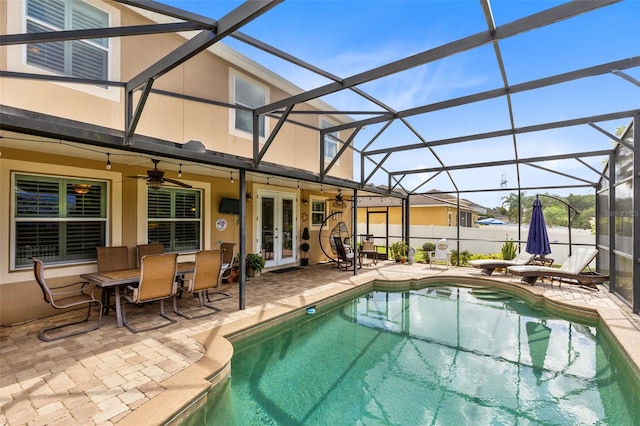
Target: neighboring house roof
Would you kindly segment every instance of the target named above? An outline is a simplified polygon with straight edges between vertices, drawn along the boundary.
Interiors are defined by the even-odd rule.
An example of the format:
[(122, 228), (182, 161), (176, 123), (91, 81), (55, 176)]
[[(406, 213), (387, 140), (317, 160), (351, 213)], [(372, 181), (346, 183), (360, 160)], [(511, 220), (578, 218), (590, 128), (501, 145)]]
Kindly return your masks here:
[[(436, 190), (432, 190), (424, 194), (413, 194), (409, 196), (409, 202), (411, 207), (437, 207), (444, 206), (457, 208), (457, 198), (451, 194), (441, 192)], [(364, 197), (358, 199), (358, 207), (390, 207), (403, 205), (401, 199), (392, 197)], [(460, 199), (460, 209), (467, 211), (476, 211), (475, 204), (465, 199)]]

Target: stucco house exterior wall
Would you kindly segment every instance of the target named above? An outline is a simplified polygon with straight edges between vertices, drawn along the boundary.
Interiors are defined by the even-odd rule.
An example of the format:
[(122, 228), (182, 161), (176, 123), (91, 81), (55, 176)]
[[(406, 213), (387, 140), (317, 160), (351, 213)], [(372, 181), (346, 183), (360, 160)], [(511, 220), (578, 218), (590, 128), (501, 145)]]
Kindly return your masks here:
[[(23, 175), (98, 181), (106, 187), (106, 228), (105, 245), (125, 245), (130, 248), (130, 265), (135, 265), (135, 245), (147, 242), (147, 186), (145, 180), (130, 177), (144, 174), (154, 166), (150, 163), (153, 153), (137, 154), (112, 151), (108, 157), (96, 140), (96, 148), (60, 140), (56, 141), (31, 135), (1, 132), (0, 146), (0, 324), (12, 324), (54, 313), (44, 302), (33, 277), (32, 268), (15, 265), (16, 247), (16, 176)], [(253, 156), (252, 135), (237, 129), (234, 124), (234, 78), (240, 78), (264, 89), (269, 103), (300, 91), (297, 87), (226, 46), (217, 44), (157, 79), (136, 128), (136, 133), (179, 145), (198, 140), (207, 150), (249, 159)], [(0, 82), (0, 105), (3, 109), (41, 117), (49, 116), (120, 130), (125, 126), (124, 89), (117, 85), (103, 86), (19, 78), (1, 77)], [(238, 175), (234, 170), (208, 169), (194, 164), (160, 161), (159, 166), (170, 178), (179, 179), (200, 192), (201, 230), (200, 249), (218, 248), (219, 242), (238, 242), (237, 215), (219, 213), (221, 198), (239, 198)], [(126, 81), (182, 44), (189, 35), (172, 33), (108, 39), (108, 81)], [(294, 119), (301, 125), (286, 122), (265, 155), (264, 161), (315, 173), (319, 172), (319, 115), (302, 113)], [(291, 195), (295, 200), (294, 261), (299, 261), (299, 236), (306, 225), (301, 216), (311, 216), (310, 208), (301, 202), (299, 185), (261, 180), (248, 180), (246, 190), (253, 195), (247, 202), (246, 244), (249, 252), (260, 251), (255, 242), (258, 236), (256, 217), (260, 191), (272, 190)], [(108, 14), (110, 27), (158, 23), (158, 16), (148, 12), (141, 12), (116, 2), (95, 0), (90, 5)], [(0, 0), (0, 34), (26, 33), (26, 1)], [(26, 62), (27, 45), (0, 46), (0, 68), (4, 71), (55, 74)], [(46, 268), (47, 279), (54, 285), (77, 281), (80, 274), (96, 271), (96, 261), (59, 262)], [(339, 178), (353, 178), (352, 152), (347, 151), (329, 173)], [(325, 259), (321, 250), (314, 246), (319, 230), (312, 229), (310, 263)], [(300, 106), (301, 110), (332, 110), (329, 106), (317, 100)], [(274, 118), (266, 118), (266, 134), (276, 125)], [(162, 91), (176, 92), (194, 99), (181, 99), (168, 95)], [(214, 225), (222, 217), (230, 224), (223, 230)], [(336, 123), (345, 122), (345, 117), (324, 117)], [(339, 134), (340, 139), (345, 141), (349, 134)]]

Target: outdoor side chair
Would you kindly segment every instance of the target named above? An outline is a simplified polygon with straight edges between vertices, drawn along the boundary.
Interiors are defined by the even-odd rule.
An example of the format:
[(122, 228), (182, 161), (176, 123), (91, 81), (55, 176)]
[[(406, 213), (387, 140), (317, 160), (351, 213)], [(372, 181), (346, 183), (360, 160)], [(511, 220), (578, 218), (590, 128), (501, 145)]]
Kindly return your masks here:
[[(351, 248), (347, 249), (341, 238), (338, 236), (333, 236), (336, 248), (337, 262), (339, 270), (340, 269), (346, 270), (353, 266), (355, 260), (355, 255)], [(358, 256), (358, 267), (362, 267), (362, 258), (360, 254)]]
[(107, 272), (130, 269), (129, 262), (129, 252), (127, 246), (112, 246), (108, 247), (96, 247), (98, 272)]
[(447, 239), (443, 238), (436, 242), (436, 251), (429, 251), (429, 260), (430, 268), (435, 264), (445, 264), (448, 269), (451, 265), (451, 253), (449, 249), (449, 245)]
[(142, 331), (147, 331), (163, 327), (171, 324), (177, 321), (165, 314), (164, 300), (171, 298), (176, 294), (177, 288), (176, 276), (177, 270), (177, 253), (171, 253), (167, 254), (144, 255), (141, 260), (140, 282), (136, 285), (127, 285), (124, 294), (118, 296), (133, 304), (142, 304), (147, 302), (160, 301), (160, 315), (168, 321), (163, 322), (158, 325), (152, 325), (142, 329), (137, 328), (129, 323), (126, 316), (125, 303), (121, 303), (122, 324), (135, 333)]
[[(175, 313), (189, 319), (200, 318), (220, 311), (220, 309), (208, 304), (211, 300), (205, 301), (205, 291), (208, 296), (212, 294), (222, 295), (212, 301), (216, 301), (231, 298), (232, 295), (224, 292), (218, 291), (211, 292), (210, 289), (216, 289), (220, 287), (222, 282), (221, 275), (223, 252), (222, 250), (204, 250), (195, 254), (195, 268), (191, 279), (182, 282), (178, 288), (178, 292), (173, 297), (173, 309)], [(179, 310), (177, 301), (181, 293), (192, 293), (197, 296), (200, 306), (211, 309), (214, 312), (209, 312), (199, 315), (191, 315)]]
[[(101, 322), (103, 309), (101, 301), (95, 298), (93, 294), (95, 287), (86, 282), (78, 282), (58, 287), (52, 288), (48, 286), (44, 277), (44, 265), (43, 261), (37, 258), (32, 258), (34, 265), (34, 276), (43, 293), (45, 302), (49, 304), (56, 309), (65, 309), (87, 305), (87, 313), (84, 319), (77, 321), (52, 326), (41, 329), (38, 334), (39, 338), (44, 341), (52, 341), (71, 336), (95, 330), (99, 327)], [(97, 321), (89, 327), (80, 329), (74, 329), (64, 334), (54, 336), (47, 333), (51, 331), (82, 323), (88, 321), (90, 316), (93, 304), (97, 304), (99, 313)]]
[(137, 245), (137, 253), (138, 267), (141, 267), (141, 260), (145, 255), (160, 254), (164, 254), (164, 245), (161, 243), (151, 243), (147, 244), (143, 244)]
[[(127, 246), (110, 246), (108, 247), (96, 247), (97, 257), (97, 265), (99, 273), (130, 269), (129, 262), (129, 251)], [(114, 290), (113, 288), (102, 288), (102, 295), (103, 311), (105, 315), (108, 314), (110, 307), (110, 297)]]
[(370, 241), (363, 241), (361, 245), (361, 248), (360, 253), (362, 256), (371, 257), (372, 261), (371, 263), (375, 265), (378, 261), (378, 256), (377, 247), (372, 240)]
[(236, 244), (234, 243), (224, 242), (220, 244), (220, 247), (223, 252), (222, 268), (220, 274), (220, 279), (226, 279), (230, 278), (233, 267), (232, 265), (234, 257), (234, 248)]

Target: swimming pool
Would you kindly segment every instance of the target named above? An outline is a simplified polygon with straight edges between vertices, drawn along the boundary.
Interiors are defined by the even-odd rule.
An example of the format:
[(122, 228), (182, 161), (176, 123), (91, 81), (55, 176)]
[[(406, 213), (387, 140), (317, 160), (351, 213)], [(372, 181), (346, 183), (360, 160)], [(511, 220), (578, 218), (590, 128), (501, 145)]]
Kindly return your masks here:
[(631, 425), (640, 418), (640, 404), (637, 379), (620, 361), (596, 326), (554, 318), (507, 294), (488, 290), (443, 285), (398, 293), (377, 292), (367, 293), (329, 312), (304, 317), (288, 324), (284, 330), (271, 331), (237, 342), (229, 383), (211, 391), (206, 406), (193, 413), (183, 424), (243, 424), (412, 424), (542, 424), (546, 425), (593, 424)]

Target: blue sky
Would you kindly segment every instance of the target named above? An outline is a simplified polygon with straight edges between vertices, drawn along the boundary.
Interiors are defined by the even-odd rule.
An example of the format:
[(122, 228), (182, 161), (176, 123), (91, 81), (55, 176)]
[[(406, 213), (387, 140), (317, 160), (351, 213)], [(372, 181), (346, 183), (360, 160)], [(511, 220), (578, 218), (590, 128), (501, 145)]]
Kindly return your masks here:
[[(243, 32), (343, 78), (487, 30), (479, 1), (463, 0), (359, 0), (287, 0), (242, 28)], [(510, 85), (612, 61), (640, 55), (640, 0), (626, 1), (501, 41), (500, 47)], [(359, 86), (397, 111), (496, 88), (503, 86), (492, 45), (487, 45)], [(640, 88), (616, 76), (606, 75), (512, 96), (515, 126), (519, 127), (585, 116), (640, 108)], [(410, 122), (428, 141), (509, 128), (508, 106), (504, 97), (409, 118)], [(518, 138), (518, 155), (523, 158), (544, 154), (606, 149), (611, 145), (607, 137), (587, 126), (526, 134)], [(434, 147), (435, 154), (447, 164), (463, 164), (513, 158), (513, 142), (510, 137)], [(300, 69), (231, 39), (225, 39), (225, 43), (306, 90), (329, 83), (324, 78)], [(453, 173), (458, 189), (498, 187), (504, 174), (510, 187), (516, 185), (515, 167), (493, 167), (488, 169)], [(498, 26), (558, 5), (563, 2), (530, 0), (500, 0), (491, 2), (494, 18)], [(217, 20), (239, 5), (240, 1), (166, 0), (164, 2)], [(391, 170), (436, 167), (439, 161), (432, 153), (423, 150), (394, 155), (386, 162)], [(321, 98), (337, 108), (348, 110), (379, 110), (368, 101), (348, 91)], [(394, 124), (371, 148), (380, 148), (420, 141), (401, 125)], [(577, 183), (572, 180), (524, 166), (521, 170), (522, 185)], [(573, 159), (544, 165), (571, 175), (597, 180), (595, 174)], [(493, 206), (500, 204), (501, 193), (462, 195), (482, 204)], [(453, 190), (454, 186), (442, 173), (421, 189)], [(381, 126), (369, 126), (356, 140), (355, 147), (363, 147)], [(429, 175), (405, 178), (410, 190)], [(598, 123), (609, 132), (629, 122)], [(640, 68), (624, 71), (640, 81)], [(585, 160), (596, 167), (601, 167), (602, 157)], [(387, 184), (381, 174), (373, 182)], [(573, 193), (592, 193), (584, 189), (574, 189)]]

